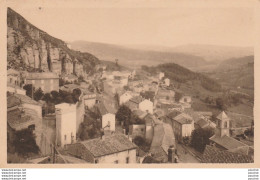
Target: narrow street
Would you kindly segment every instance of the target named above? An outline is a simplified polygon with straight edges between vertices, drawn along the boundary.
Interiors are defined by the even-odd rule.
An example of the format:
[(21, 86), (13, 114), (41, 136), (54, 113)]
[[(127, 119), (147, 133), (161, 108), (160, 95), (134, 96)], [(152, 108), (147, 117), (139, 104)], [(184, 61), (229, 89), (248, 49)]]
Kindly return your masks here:
[(194, 156), (196, 155), (191, 154), (190, 151), (186, 150), (186, 148), (184, 148), (182, 144), (178, 144), (178, 143), (176, 144), (177, 148), (177, 152), (179, 159), (179, 163), (200, 163), (200, 161)]

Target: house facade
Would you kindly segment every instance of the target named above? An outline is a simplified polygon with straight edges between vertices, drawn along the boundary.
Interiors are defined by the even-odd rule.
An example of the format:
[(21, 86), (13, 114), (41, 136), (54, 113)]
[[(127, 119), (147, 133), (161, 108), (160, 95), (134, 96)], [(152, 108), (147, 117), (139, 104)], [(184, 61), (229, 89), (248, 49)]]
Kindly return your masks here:
[(121, 96), (120, 94), (119, 101), (119, 105), (121, 105), (125, 103), (131, 99), (133, 97), (130, 92), (127, 92), (123, 93)]
[(67, 144), (71, 144), (75, 142), (76, 142), (77, 123), (76, 121), (77, 117), (76, 114), (76, 105), (72, 104), (64, 103), (60, 103), (62, 104), (55, 105), (56, 121), (56, 137), (57, 145), (63, 147)]
[(165, 80), (164, 78), (164, 83), (166, 86), (170, 86), (170, 80), (171, 79), (167, 78)]
[(153, 114), (153, 102), (152, 102), (149, 100), (146, 99), (144, 100), (143, 101), (139, 103), (139, 109), (142, 111), (148, 112), (152, 114)]
[(104, 163), (125, 164), (132, 163), (136, 163), (136, 148), (137, 148), (126, 136), (122, 134), (113, 134), (115, 135), (111, 135), (100, 137), (101, 138), (91, 139), (86, 141), (82, 141), (78, 143), (74, 144), (68, 146), (68, 150), (69, 154), (76, 157), (84, 160), (90, 163), (99, 164)]
[(58, 75), (57, 75), (53, 73), (45, 72), (47, 73), (29, 73), (26, 78), (26, 84), (32, 84), (35, 88), (36, 89), (41, 88), (44, 93), (45, 91), (45, 93), (53, 91), (53, 90), (58, 91), (59, 91), (59, 79)]
[(85, 95), (84, 96), (83, 98), (85, 107), (90, 108), (92, 108), (96, 103), (96, 98), (97, 100), (96, 95), (95, 93), (89, 93)]
[(167, 115), (167, 120), (172, 126), (172, 128), (174, 132), (175, 136), (178, 141), (183, 141), (181, 140), (185, 137), (190, 137), (194, 128), (194, 120), (188, 115), (184, 113), (177, 111), (173, 111)]

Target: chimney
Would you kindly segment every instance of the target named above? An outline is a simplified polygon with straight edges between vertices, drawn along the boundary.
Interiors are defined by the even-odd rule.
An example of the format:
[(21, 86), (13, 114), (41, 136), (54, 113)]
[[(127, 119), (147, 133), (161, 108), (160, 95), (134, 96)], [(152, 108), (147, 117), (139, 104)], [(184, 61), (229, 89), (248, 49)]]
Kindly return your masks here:
[(129, 134), (128, 136), (128, 139), (132, 142), (133, 142), (132, 138)]
[(175, 149), (173, 145), (171, 145), (168, 149), (168, 162), (171, 163), (175, 163)]

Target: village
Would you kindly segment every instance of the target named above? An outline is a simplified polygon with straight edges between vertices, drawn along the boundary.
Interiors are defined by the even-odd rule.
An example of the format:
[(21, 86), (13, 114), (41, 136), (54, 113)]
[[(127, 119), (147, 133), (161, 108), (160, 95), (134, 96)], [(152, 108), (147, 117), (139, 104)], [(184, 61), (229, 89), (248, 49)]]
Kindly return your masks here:
[[(95, 164), (104, 163), (126, 164), (133, 163), (252, 163), (254, 154), (253, 137), (243, 133), (234, 133), (231, 128), (231, 118), (223, 110), (215, 115), (209, 111), (196, 111), (192, 109), (193, 98), (190, 94), (186, 94), (175, 88), (175, 84), (162, 72), (154, 76), (139, 74), (139, 70), (109, 70), (105, 65), (101, 64), (96, 67), (95, 73), (91, 75), (85, 73), (77, 74), (73, 73), (73, 66), (70, 73), (64, 74), (57, 72), (27, 72), (8, 69), (7, 74), (7, 113), (8, 135), (8, 155), (10, 164), (17, 161), (17, 152), (24, 155), (20, 162), (37, 164), (52, 163), (56, 164), (63, 163), (91, 163)], [(249, 129), (253, 132), (253, 124)], [(34, 136), (33, 141), (29, 136)]]

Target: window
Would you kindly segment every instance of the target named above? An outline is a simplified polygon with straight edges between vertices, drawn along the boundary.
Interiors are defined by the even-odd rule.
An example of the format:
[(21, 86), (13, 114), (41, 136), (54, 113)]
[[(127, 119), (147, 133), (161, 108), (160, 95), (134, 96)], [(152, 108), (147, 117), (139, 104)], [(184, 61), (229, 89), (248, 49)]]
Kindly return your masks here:
[(64, 135), (64, 139), (66, 142), (66, 135)]
[(126, 158), (126, 162), (128, 165), (129, 161), (129, 157)]
[(12, 78), (10, 78), (10, 83), (12, 83)]
[(32, 125), (28, 126), (28, 129), (32, 131), (35, 130), (35, 125)]
[(225, 122), (224, 125), (225, 128), (227, 128), (228, 124), (228, 122)]
[(95, 164), (99, 163), (98, 159), (95, 159)]
[(118, 164), (118, 160), (117, 160), (113, 162), (116, 164)]

